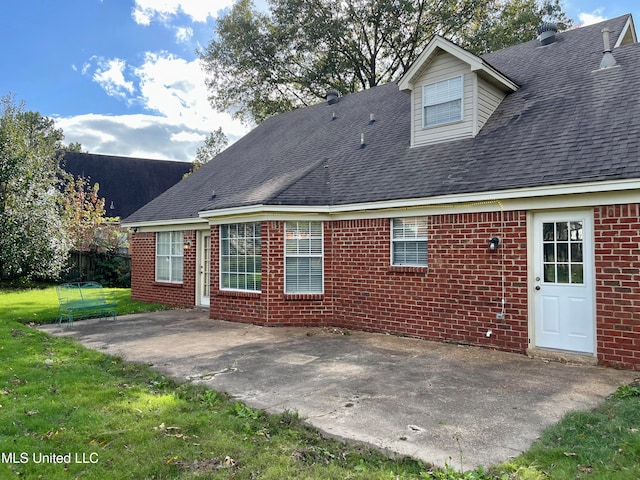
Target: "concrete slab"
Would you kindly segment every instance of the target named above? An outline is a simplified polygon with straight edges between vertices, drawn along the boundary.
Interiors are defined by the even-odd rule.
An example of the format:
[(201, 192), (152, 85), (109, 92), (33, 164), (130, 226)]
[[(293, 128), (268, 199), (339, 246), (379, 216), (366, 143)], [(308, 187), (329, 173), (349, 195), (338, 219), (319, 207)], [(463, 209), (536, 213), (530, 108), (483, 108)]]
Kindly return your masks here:
[(473, 347), (450, 345), (386, 335), (356, 332), (344, 335), (342, 330), (329, 328), (272, 328), (210, 320), (205, 311), (181, 310), (123, 316), (115, 320), (88, 320), (76, 322), (69, 330), (50, 324), (40, 328), (53, 335), (75, 337), (87, 347), (121, 356), (130, 361), (148, 363), (161, 372), (177, 379), (197, 383), (228, 393), (251, 406), (273, 412), (296, 411), (311, 424), (332, 436), (369, 443), (386, 451), (409, 455), (437, 465), (448, 463), (457, 468), (471, 469), (481, 464), (487, 466), (504, 461), (527, 449), (543, 428), (557, 421), (570, 410), (592, 408), (622, 384), (632, 382), (638, 373), (591, 366), (561, 364)]

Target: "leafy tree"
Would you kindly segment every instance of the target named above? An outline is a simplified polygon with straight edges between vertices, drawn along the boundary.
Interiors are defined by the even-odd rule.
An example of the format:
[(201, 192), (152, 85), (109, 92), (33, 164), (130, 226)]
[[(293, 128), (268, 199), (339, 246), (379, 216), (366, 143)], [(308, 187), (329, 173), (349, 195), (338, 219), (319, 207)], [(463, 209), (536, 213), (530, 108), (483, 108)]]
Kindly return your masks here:
[(544, 19), (548, 19), (558, 24), (558, 30), (566, 30), (572, 26), (572, 21), (563, 11), (559, 0), (547, 0), (541, 4), (534, 0), (513, 0), (506, 2), (501, 2), (477, 25), (471, 27), (471, 33), (465, 41), (466, 48), (478, 54), (494, 51), (529, 40), (536, 38), (539, 27)]
[(10, 279), (55, 278), (64, 268), (69, 245), (67, 235), (62, 223), (60, 206), (61, 192), (59, 187), (62, 174), (56, 152), (63, 148), (62, 141), (63, 135), (61, 130), (54, 128), (54, 120), (41, 116), (38, 112), (25, 111), (23, 103), (16, 105), (11, 94), (0, 99), (0, 279)]
[(62, 200), (63, 210), (63, 218), (66, 230), (68, 232), (71, 249), (77, 251), (85, 251), (98, 248), (100, 244), (100, 237), (98, 233), (101, 227), (105, 222), (105, 199), (98, 196), (99, 184), (90, 185), (90, 179), (79, 176), (77, 178), (69, 177), (66, 183)]
[(416, 59), (433, 35), (437, 34), (450, 38), (477, 54), (535, 38), (537, 28), (545, 16), (561, 22), (560, 27), (570, 24), (556, 0), (459, 0), (270, 0), (270, 14), (256, 11), (251, 0), (240, 0), (217, 21), (215, 36), (204, 50), (199, 52), (208, 76), (207, 84), (212, 105), (219, 110), (228, 111), (247, 122), (259, 122), (272, 115), (317, 102), (324, 97), (327, 88), (332, 87), (343, 93), (349, 93), (397, 80)]
[(126, 233), (119, 225), (116, 218), (105, 217), (105, 199), (99, 196), (99, 183), (91, 184), (90, 178), (69, 176), (66, 183), (62, 202), (63, 208), (63, 219), (64, 225), (69, 235), (71, 252), (69, 260), (69, 280), (91, 280), (112, 286), (127, 286), (130, 281), (127, 270), (127, 263), (120, 253), (119, 249), (127, 244), (128, 238)]
[(195, 161), (201, 164), (206, 163), (221, 152), (228, 144), (228, 140), (221, 127), (218, 128), (218, 129), (210, 133), (205, 140), (202, 146), (198, 147), (196, 151), (196, 157)]
[(72, 142), (65, 146), (64, 145), (64, 150), (67, 151), (72, 152), (76, 152), (81, 153), (82, 151), (82, 147), (81, 143), (77, 142)]
[(197, 170), (205, 163), (206, 163), (221, 152), (228, 144), (228, 140), (221, 127), (209, 134), (203, 143), (196, 151), (196, 156), (191, 170), (183, 175), (183, 179), (187, 177), (192, 173)]

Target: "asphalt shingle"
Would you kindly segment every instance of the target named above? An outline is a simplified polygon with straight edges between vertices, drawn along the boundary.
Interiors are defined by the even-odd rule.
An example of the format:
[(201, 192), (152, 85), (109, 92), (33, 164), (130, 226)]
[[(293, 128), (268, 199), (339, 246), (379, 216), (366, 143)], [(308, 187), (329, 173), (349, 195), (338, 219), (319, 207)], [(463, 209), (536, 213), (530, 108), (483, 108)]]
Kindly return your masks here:
[[(556, 43), (543, 47), (535, 40), (483, 56), (485, 61), (519, 85), (519, 90), (507, 96), (476, 137), (410, 148), (410, 98), (393, 83), (342, 97), (334, 106), (323, 103), (270, 118), (193, 174), (130, 216), (126, 222), (139, 222), (193, 218), (200, 212), (255, 204), (276, 205), (335, 205), (469, 193), (640, 177), (640, 43), (613, 49), (618, 66), (604, 70), (598, 70), (603, 48), (601, 29), (606, 25), (612, 32), (613, 45), (628, 19), (626, 15), (594, 25), (559, 33)], [(375, 122), (369, 122), (370, 114), (374, 114)], [(361, 134), (366, 145), (361, 148)]]

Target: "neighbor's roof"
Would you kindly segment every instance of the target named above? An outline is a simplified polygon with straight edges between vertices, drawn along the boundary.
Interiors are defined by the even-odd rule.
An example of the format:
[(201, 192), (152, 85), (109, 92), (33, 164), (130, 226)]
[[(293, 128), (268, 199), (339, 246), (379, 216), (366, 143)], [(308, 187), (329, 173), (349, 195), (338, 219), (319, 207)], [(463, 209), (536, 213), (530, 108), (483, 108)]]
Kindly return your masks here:
[[(630, 17), (626, 15), (593, 25), (559, 33), (554, 44), (544, 47), (536, 40), (482, 56), (486, 63), (519, 85), (519, 89), (506, 97), (476, 137), (410, 148), (410, 98), (393, 83), (342, 97), (335, 105), (320, 104), (279, 115), (268, 119), (196, 172), (129, 217), (128, 224), (198, 217), (198, 212), (252, 205), (282, 205), (327, 206), (406, 199), (640, 177), (640, 44), (623, 45), (613, 51), (618, 67), (598, 71), (603, 49), (601, 29), (606, 26), (612, 31), (611, 46), (615, 43)], [(367, 146), (361, 148), (361, 133)], [(374, 114), (375, 122), (369, 123), (370, 114)]]
[(191, 170), (192, 164), (187, 162), (156, 160), (75, 152), (65, 152), (62, 163), (63, 169), (74, 176), (90, 177), (90, 184), (99, 183), (98, 196), (105, 199), (106, 216), (125, 218), (181, 180), (184, 174)]

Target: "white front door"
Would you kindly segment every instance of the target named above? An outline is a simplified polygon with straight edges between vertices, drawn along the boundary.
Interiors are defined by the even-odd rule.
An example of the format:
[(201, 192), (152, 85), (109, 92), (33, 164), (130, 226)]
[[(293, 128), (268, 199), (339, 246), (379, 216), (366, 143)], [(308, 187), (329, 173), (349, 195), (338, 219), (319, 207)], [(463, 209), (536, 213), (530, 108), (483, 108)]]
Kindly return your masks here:
[(595, 353), (595, 327), (593, 297), (593, 273), (592, 214), (588, 210), (579, 212), (549, 213), (535, 214), (533, 223), (534, 233), (534, 270), (535, 346), (539, 347), (585, 353)]
[(211, 251), (211, 237), (209, 232), (203, 233), (200, 236), (199, 283), (199, 293), (200, 305), (206, 306), (210, 306), (210, 289), (211, 285), (210, 281)]

